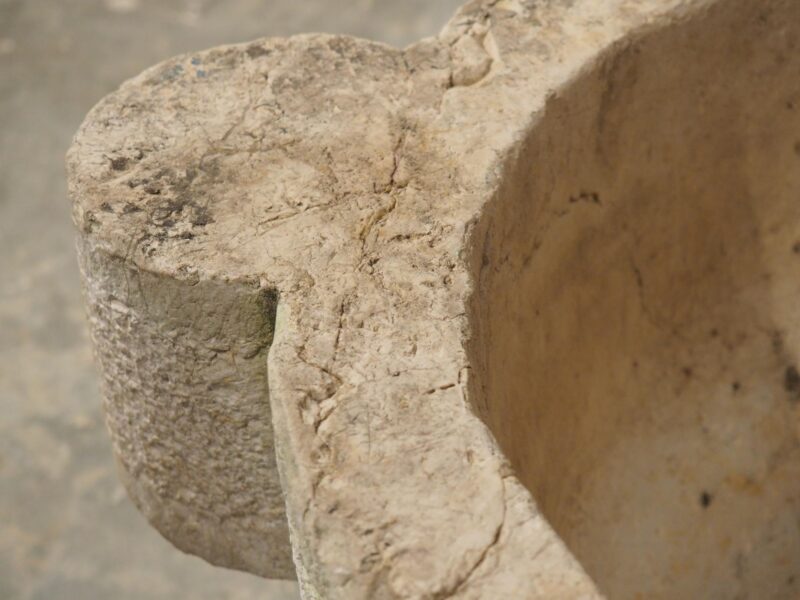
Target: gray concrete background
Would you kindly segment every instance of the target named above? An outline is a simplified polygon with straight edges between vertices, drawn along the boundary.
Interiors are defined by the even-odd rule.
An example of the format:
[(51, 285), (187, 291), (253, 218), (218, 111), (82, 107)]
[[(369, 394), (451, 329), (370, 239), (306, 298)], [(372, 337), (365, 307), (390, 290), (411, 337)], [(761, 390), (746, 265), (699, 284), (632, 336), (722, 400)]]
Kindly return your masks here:
[(342, 32), (402, 45), (438, 30), (461, 1), (455, 0), (0, 0), (0, 600), (208, 600), (297, 599), (295, 583), (264, 581), (248, 575), (217, 569), (174, 549), (146, 524), (128, 501), (115, 475), (84, 323), (64, 178), (63, 157), (71, 137), (91, 105), (121, 82), (153, 63), (177, 53), (265, 36), (311, 31)]

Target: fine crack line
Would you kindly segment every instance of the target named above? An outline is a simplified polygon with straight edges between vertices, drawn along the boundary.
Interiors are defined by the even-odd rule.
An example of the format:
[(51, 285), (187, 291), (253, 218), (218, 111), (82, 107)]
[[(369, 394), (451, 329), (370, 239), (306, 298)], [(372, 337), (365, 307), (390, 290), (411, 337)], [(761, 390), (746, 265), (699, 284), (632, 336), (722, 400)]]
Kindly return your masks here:
[(506, 518), (506, 504), (505, 485), (503, 482), (503, 491), (502, 495), (503, 509), (503, 515), (492, 539), (483, 550), (478, 558), (471, 568), (450, 588), (439, 593), (433, 596), (433, 600), (445, 600), (454, 596), (467, 584), (473, 575), (481, 566), (485, 561), (490, 551), (498, 545), (504, 529)]
[(334, 342), (333, 354), (331, 362), (335, 363), (337, 356), (343, 324), (343, 322), (346, 305), (349, 304), (347, 296), (341, 300), (339, 308), (338, 323), (337, 330)]

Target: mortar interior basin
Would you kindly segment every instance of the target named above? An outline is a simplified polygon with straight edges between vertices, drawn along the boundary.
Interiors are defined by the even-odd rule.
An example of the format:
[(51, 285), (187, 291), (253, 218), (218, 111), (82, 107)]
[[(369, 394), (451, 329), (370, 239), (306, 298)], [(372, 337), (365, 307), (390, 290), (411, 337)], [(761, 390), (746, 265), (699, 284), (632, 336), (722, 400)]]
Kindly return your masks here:
[(793, 1), (729, 0), (657, 28), (646, 29), (611, 50), (549, 99), (476, 229), (472, 353), (476, 381), (475, 410), (487, 424), (543, 513), (602, 591), (610, 599), (800, 598), (800, 135), (800, 3)]

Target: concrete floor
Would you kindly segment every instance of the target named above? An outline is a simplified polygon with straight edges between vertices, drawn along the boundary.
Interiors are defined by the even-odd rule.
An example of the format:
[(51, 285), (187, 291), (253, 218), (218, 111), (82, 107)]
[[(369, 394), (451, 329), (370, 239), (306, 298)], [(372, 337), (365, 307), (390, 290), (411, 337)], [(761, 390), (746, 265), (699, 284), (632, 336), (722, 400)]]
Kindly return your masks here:
[(64, 178), (63, 157), (73, 133), (92, 104), (127, 78), (151, 64), (176, 53), (264, 36), (310, 31), (344, 32), (401, 45), (438, 30), (461, 0), (60, 0), (0, 0), (0, 600), (210, 600), (289, 599), (298, 597), (295, 583), (264, 581), (248, 575), (217, 569), (174, 549), (146, 524), (125, 496), (115, 474), (84, 323)]

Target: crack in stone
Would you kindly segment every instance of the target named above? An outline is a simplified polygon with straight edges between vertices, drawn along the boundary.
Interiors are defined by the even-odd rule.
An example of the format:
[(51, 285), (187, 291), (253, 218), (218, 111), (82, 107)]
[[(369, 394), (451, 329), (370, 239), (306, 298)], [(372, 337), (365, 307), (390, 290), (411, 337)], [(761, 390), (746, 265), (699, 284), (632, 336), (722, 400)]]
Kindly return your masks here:
[(504, 479), (501, 474), (497, 474), (503, 479), (501, 499), (503, 508), (503, 514), (491, 540), (484, 548), (472, 566), (449, 588), (433, 596), (433, 600), (445, 600), (453, 597), (462, 589), (467, 585), (473, 576), (486, 560), (490, 552), (499, 545), (505, 526), (507, 511), (507, 502)]

